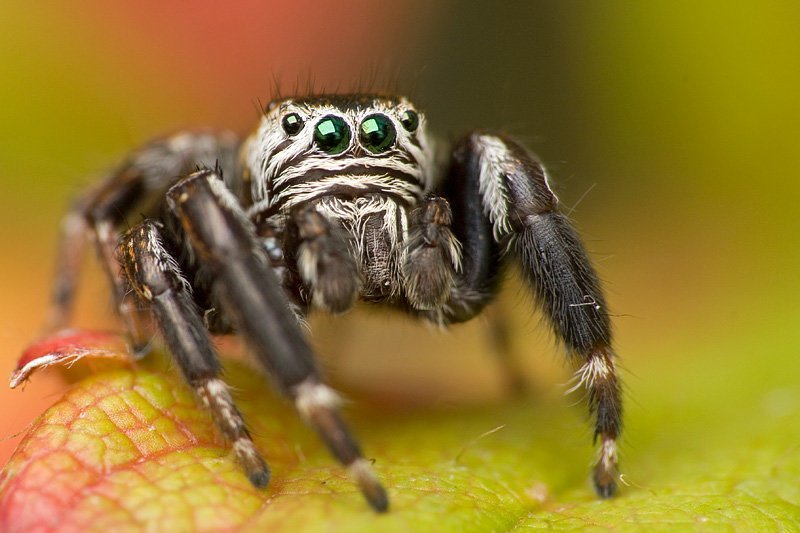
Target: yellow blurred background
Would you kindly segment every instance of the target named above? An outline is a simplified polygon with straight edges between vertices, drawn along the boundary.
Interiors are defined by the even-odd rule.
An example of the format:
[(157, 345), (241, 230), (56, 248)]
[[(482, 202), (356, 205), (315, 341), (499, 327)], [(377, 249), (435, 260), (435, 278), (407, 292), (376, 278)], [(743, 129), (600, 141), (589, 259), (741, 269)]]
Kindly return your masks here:
[[(800, 195), (797, 161), (800, 143), (800, 4), (790, 1), (742, 2), (478, 2), (407, 0), (390, 2), (239, 2), (227, 6), (207, 0), (191, 3), (148, 1), (133, 3), (4, 0), (0, 5), (0, 284), (0, 374), (10, 372), (18, 355), (36, 335), (45, 315), (57, 225), (69, 199), (136, 145), (153, 136), (183, 127), (208, 125), (246, 133), (258, 120), (257, 102), (269, 101), (276, 80), (286, 92), (312, 78), (317, 89), (348, 89), (357, 79), (388, 79), (424, 107), (434, 128), (449, 139), (470, 128), (505, 129), (520, 138), (547, 163), (563, 203), (580, 229), (607, 285), (629, 397), (631, 454), (646, 453), (648, 444), (634, 432), (658, 431), (658, 417), (706, 385), (721, 396), (709, 402), (724, 409), (727, 396), (765, 402), (765, 409), (797, 426), (800, 412), (800, 373), (797, 306), (800, 299), (800, 225), (795, 207)], [(504, 385), (482, 320), (441, 335), (392, 315), (359, 311), (345, 319), (316, 319), (315, 341), (335, 383), (346, 392), (411, 403), (458, 404), (502, 399)], [(549, 336), (513, 281), (496, 311), (511, 319), (514, 357), (534, 389), (555, 388), (569, 376)], [(0, 461), (5, 462), (26, 425), (66, 387), (53, 371), (37, 375), (24, 392), (0, 389)], [(76, 325), (114, 328), (103, 281), (93, 265), (86, 270)]]

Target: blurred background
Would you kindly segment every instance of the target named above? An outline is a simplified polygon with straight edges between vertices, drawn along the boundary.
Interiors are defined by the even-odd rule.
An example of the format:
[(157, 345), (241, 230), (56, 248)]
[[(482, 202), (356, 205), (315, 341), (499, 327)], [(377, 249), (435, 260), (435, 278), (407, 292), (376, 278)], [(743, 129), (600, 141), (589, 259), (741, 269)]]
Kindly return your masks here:
[[(18, 355), (37, 334), (45, 316), (58, 223), (70, 198), (147, 138), (185, 127), (212, 126), (247, 133), (257, 122), (259, 102), (268, 102), (277, 84), (285, 94), (312, 81), (315, 90), (348, 90), (359, 83), (409, 93), (427, 112), (431, 125), (446, 139), (472, 128), (502, 129), (519, 137), (547, 163), (563, 205), (583, 234), (607, 287), (629, 399), (628, 455), (645, 454), (664, 431), (687, 424), (687, 419), (740, 422), (739, 405), (751, 405), (753, 416), (778, 417), (797, 428), (800, 406), (798, 319), (800, 247), (798, 214), (800, 134), (800, 4), (788, 0), (745, 3), (672, 1), (630, 2), (525, 1), (495, 2), (407, 0), (388, 2), (239, 1), (225, 6), (208, 0), (185, 3), (144, 0), (134, 3), (4, 0), (0, 5), (0, 295), (0, 375), (9, 374)], [(401, 405), (457, 405), (504, 401), (506, 385), (484, 320), (441, 334), (390, 314), (360, 310), (342, 319), (315, 318), (315, 341), (332, 380), (346, 393)], [(509, 319), (514, 361), (534, 391), (561, 393), (569, 375), (551, 338), (512, 276), (494, 313)], [(67, 387), (57, 372), (42, 372), (23, 391), (0, 388), (0, 463), (4, 463), (25, 427)], [(113, 329), (105, 284), (96, 265), (88, 259), (75, 325)], [(707, 408), (683, 410), (688, 397)]]

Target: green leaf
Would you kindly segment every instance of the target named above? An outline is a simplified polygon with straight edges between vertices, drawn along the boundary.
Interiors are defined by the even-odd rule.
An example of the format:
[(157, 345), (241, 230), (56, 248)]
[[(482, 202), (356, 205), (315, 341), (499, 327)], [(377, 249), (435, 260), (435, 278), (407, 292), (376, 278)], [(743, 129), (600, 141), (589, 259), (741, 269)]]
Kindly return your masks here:
[[(96, 531), (112, 529), (215, 530), (224, 529), (308, 531), (361, 530), (501, 531), (534, 528), (572, 529), (582, 527), (632, 530), (717, 529), (723, 525), (745, 530), (769, 530), (800, 527), (800, 426), (796, 418), (797, 387), (774, 388), (757, 403), (747, 392), (736, 398), (726, 397), (731, 381), (749, 376), (748, 358), (730, 356), (722, 373), (706, 359), (677, 368), (649, 367), (632, 385), (647, 383), (651, 388), (634, 386), (622, 454), (622, 495), (606, 502), (595, 498), (587, 478), (593, 455), (582, 405), (519, 398), (481, 408), (413, 409), (351, 403), (345, 410), (390, 494), (392, 508), (386, 516), (372, 513), (346, 474), (284, 400), (272, 394), (259, 373), (240, 363), (228, 363), (226, 373), (259, 446), (273, 469), (273, 483), (264, 491), (253, 489), (196, 399), (163, 357), (152, 357), (136, 368), (113, 368), (82, 380), (35, 422), (5, 469), (0, 490), (0, 522), (4, 529), (28, 530), (40, 526)], [(761, 378), (774, 383), (780, 374), (773, 370)]]

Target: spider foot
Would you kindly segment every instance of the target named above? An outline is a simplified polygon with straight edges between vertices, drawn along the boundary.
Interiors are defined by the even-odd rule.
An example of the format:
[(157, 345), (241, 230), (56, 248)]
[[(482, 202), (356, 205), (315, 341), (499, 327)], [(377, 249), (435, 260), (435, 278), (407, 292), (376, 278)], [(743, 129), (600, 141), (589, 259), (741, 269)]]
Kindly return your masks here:
[(389, 503), (388, 496), (385, 489), (381, 484), (376, 475), (369, 461), (363, 458), (359, 458), (348, 466), (348, 470), (349, 474), (359, 487), (372, 508), (379, 512), (384, 512), (388, 511)]
[(338, 412), (339, 397), (332, 389), (314, 379), (310, 378), (296, 386), (293, 391), (296, 407), (303, 418), (318, 434), (334, 456), (346, 467), (351, 477), (356, 483), (372, 508), (379, 512), (386, 512), (389, 506), (388, 495), (378, 479), (370, 463), (363, 457), (360, 449)]
[(263, 488), (267, 486), (271, 478), (271, 473), (268, 466), (256, 448), (248, 433), (234, 441), (232, 447), (249, 480), (254, 487), (259, 488)]
[(262, 488), (267, 486), (271, 476), (269, 468), (255, 446), (241, 414), (234, 402), (228, 386), (222, 379), (212, 378), (201, 381), (195, 385), (195, 390), (206, 408), (210, 411), (218, 428), (221, 432), (232, 444), (233, 449), (238, 461), (243, 467), (248, 478), (256, 488)]
[(600, 448), (600, 456), (594, 468), (593, 479), (595, 490), (600, 497), (607, 498), (614, 496), (617, 490), (616, 478), (618, 474), (617, 463), (617, 444), (614, 438), (607, 437), (602, 440)]
[(595, 439), (600, 441), (599, 453), (593, 474), (593, 480), (597, 494), (605, 499), (614, 495), (617, 489), (616, 480), (618, 473), (617, 438), (620, 433), (622, 412), (621, 403), (621, 389), (616, 373), (613, 355), (609, 348), (599, 348), (591, 351), (584, 364), (577, 372), (576, 377), (579, 381), (578, 386), (583, 385), (587, 390), (590, 410), (595, 416)]

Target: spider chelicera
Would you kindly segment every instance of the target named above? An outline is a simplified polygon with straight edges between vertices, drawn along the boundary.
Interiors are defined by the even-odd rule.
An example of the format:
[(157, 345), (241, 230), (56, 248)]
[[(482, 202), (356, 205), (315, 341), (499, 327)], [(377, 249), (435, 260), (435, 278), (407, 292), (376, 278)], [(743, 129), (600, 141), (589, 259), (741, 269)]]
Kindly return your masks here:
[[(617, 468), (616, 442), (621, 428), (621, 397), (611, 344), (611, 328), (600, 284), (578, 236), (559, 207), (543, 166), (531, 153), (504, 134), (472, 132), (455, 143), (450, 153), (440, 152), (428, 132), (425, 117), (404, 97), (357, 94), (282, 99), (267, 106), (257, 131), (244, 141), (229, 133), (183, 133), (151, 142), (136, 151), (104, 181), (79, 199), (64, 222), (50, 327), (57, 330), (67, 323), (79, 270), (81, 244), (93, 235), (135, 355), (144, 353), (149, 339), (140, 322), (140, 310), (147, 309), (181, 371), (228, 440), (253, 485), (263, 488), (271, 476), (221, 375), (221, 366), (208, 335), (236, 332), (350, 474), (374, 510), (388, 509), (387, 494), (339, 415), (337, 394), (324, 384), (301, 323), (312, 307), (335, 313), (347, 311), (359, 299), (391, 306), (441, 326), (466, 321), (479, 314), (498, 292), (500, 266), (508, 259), (517, 263), (555, 333), (577, 368), (578, 387), (585, 387), (600, 449), (593, 477), (599, 496), (613, 495)], [(129, 215), (146, 214), (142, 222), (123, 233)]]

